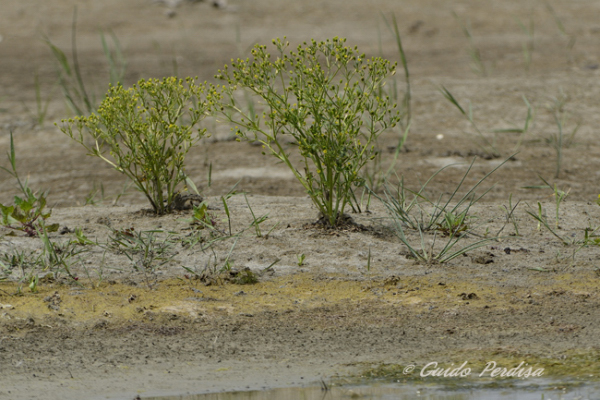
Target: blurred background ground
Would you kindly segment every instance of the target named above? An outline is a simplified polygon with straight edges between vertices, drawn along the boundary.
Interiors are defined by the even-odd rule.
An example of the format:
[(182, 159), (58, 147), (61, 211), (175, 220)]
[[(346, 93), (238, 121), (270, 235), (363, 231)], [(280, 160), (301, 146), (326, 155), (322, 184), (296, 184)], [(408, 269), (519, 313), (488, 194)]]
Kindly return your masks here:
[[(491, 1), (326, 1), (279, 2), (230, 0), (224, 8), (213, 7), (210, 2), (154, 2), (149, 0), (113, 1), (33, 1), (4, 3), (0, 15), (0, 148), (7, 149), (9, 132), (14, 131), (20, 171), (39, 189), (51, 189), (51, 203), (62, 206), (79, 205), (94, 186), (104, 185), (108, 197), (121, 192), (125, 180), (100, 161), (85, 156), (85, 152), (52, 125), (70, 115), (57, 80), (58, 65), (44, 39), (48, 39), (71, 57), (73, 13), (77, 6), (77, 53), (83, 80), (99, 103), (108, 86), (109, 70), (99, 33), (103, 32), (112, 47), (111, 32), (118, 38), (127, 66), (123, 81), (127, 86), (142, 78), (159, 77), (176, 74), (214, 81), (214, 73), (232, 58), (247, 56), (253, 43), (270, 43), (272, 38), (286, 36), (292, 43), (341, 36), (368, 55), (379, 55), (400, 62), (394, 36), (384, 19), (397, 18), (407, 56), (413, 92), (413, 121), (406, 145), (395, 170), (414, 188), (440, 167), (452, 163), (469, 163), (475, 155), (484, 156), (475, 130), (438, 90), (443, 84), (466, 110), (471, 103), (474, 121), (490, 142), (496, 138), (500, 159), (476, 161), (472, 183), (506, 156), (519, 153), (489, 180), (498, 186), (486, 197), (490, 200), (507, 199), (511, 193), (517, 198), (537, 200), (539, 193), (521, 187), (540, 184), (538, 174), (565, 190), (571, 189), (571, 199), (595, 201), (600, 149), (595, 138), (599, 115), (595, 109), (599, 60), (596, 52), (600, 28), (595, 16), (599, 6), (597, 2)], [(214, 137), (191, 152), (187, 170), (199, 185), (206, 185), (208, 167), (212, 162), (213, 180), (212, 194), (221, 194), (241, 179), (239, 188), (259, 195), (302, 195), (302, 189), (283, 166), (260, 154), (259, 148), (230, 141), (229, 126), (207, 122), (207, 127)], [(559, 178), (554, 179), (558, 157), (552, 141), (559, 131), (552, 112), (560, 102), (565, 138), (578, 127), (574, 140), (564, 144)], [(464, 166), (448, 170), (431, 186), (436, 191), (448, 191), (465, 170)], [(386, 132), (380, 142), (385, 167), (398, 140), (399, 131)], [(523, 128), (528, 112), (523, 96), (532, 104), (533, 116), (527, 134), (491, 133), (495, 130)], [(11, 198), (14, 184), (7, 174), (0, 175), (0, 202)], [(39, 77), (41, 105), (49, 104), (46, 116), (38, 123), (35, 76)], [(401, 96), (404, 88), (401, 72), (395, 76)], [(127, 200), (134, 203), (143, 199), (134, 192)], [(480, 65), (472, 57), (473, 51), (480, 53)], [(471, 40), (464, 34), (463, 27), (469, 28)]]

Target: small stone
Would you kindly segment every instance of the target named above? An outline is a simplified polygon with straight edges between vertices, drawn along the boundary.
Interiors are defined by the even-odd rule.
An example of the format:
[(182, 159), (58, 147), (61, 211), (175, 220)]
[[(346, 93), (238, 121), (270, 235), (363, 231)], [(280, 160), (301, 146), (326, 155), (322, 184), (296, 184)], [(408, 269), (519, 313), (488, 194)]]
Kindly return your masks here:
[(227, 2), (224, 0), (213, 0), (212, 3), (213, 7), (221, 9), (223, 9), (227, 7)]

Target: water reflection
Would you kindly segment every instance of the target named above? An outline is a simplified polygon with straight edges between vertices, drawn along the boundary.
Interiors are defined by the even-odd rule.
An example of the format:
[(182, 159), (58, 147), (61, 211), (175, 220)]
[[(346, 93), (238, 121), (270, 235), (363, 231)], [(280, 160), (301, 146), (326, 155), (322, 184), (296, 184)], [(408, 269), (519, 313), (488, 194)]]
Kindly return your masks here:
[(159, 400), (348, 400), (352, 399), (363, 400), (410, 400), (414, 399), (427, 400), (565, 400), (588, 400), (600, 398), (600, 384), (585, 385), (577, 387), (561, 386), (553, 384), (537, 385), (530, 387), (516, 387), (496, 389), (484, 388), (456, 389), (449, 389), (442, 386), (434, 387), (421, 387), (417, 385), (409, 385), (395, 386), (389, 385), (371, 386), (335, 387), (325, 392), (318, 387), (298, 388), (282, 388), (263, 391), (246, 391), (163, 397), (144, 397), (144, 399)]

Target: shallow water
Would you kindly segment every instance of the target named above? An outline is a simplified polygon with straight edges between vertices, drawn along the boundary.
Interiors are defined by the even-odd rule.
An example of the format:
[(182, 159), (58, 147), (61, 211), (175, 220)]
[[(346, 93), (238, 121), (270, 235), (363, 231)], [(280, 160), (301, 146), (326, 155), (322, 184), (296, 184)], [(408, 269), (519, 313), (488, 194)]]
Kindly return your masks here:
[(244, 391), (162, 397), (152, 397), (143, 399), (162, 400), (342, 400), (353, 399), (386, 400), (407, 400), (411, 399), (434, 400), (567, 400), (591, 400), (600, 398), (600, 383), (578, 385), (574, 386), (570, 384), (563, 385), (547, 382), (535, 385), (523, 384), (519, 382), (508, 387), (496, 388), (473, 387), (469, 388), (450, 388), (443, 386), (422, 386), (415, 384), (404, 384), (400, 386), (388, 384), (383, 385), (334, 387), (325, 392), (319, 387), (283, 388), (260, 391)]

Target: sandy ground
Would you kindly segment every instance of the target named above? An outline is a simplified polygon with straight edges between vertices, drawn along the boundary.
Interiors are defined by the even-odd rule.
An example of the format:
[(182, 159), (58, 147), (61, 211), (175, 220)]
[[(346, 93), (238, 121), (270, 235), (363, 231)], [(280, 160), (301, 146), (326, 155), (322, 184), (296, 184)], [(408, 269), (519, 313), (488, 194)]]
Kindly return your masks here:
[[(63, 230), (49, 236), (55, 243), (68, 243), (76, 227), (99, 245), (81, 246), (87, 251), (74, 259), (73, 272), (80, 280), (43, 278), (34, 294), (24, 285), (23, 296), (14, 296), (18, 283), (0, 283), (0, 396), (13, 399), (47, 399), (114, 398), (296, 385), (342, 376), (355, 376), (382, 364), (423, 365), (431, 361), (480, 363), (488, 358), (511, 365), (522, 360), (545, 367), (550, 374), (591, 380), (600, 364), (597, 338), (600, 334), (598, 248), (593, 239), (583, 246), (585, 229), (599, 227), (598, 180), (600, 146), (596, 140), (600, 25), (597, 20), (600, 5), (594, 1), (550, 1), (554, 15), (543, 1), (353, 1), (231, 1), (219, 9), (206, 2), (101, 1), (35, 0), (3, 3), (0, 7), (0, 151), (9, 150), (9, 132), (14, 134), (19, 172), (37, 189), (50, 189), (51, 219)], [(115, 202), (126, 181), (99, 160), (92, 159), (52, 124), (70, 116), (57, 85), (56, 65), (43, 39), (44, 35), (65, 50), (70, 49), (73, 8), (77, 5), (77, 42), (79, 62), (90, 91), (101, 97), (109, 78), (98, 31), (115, 32), (128, 62), (125, 84), (147, 77), (196, 75), (208, 80), (231, 58), (247, 54), (249, 46), (285, 36), (292, 42), (341, 36), (368, 54), (399, 60), (394, 39), (380, 15), (396, 14), (409, 63), (413, 93), (413, 125), (394, 171), (414, 190), (440, 168), (455, 163), (436, 177), (427, 193), (433, 198), (453, 191), (475, 155), (479, 156), (464, 184), (472, 185), (511, 154), (518, 153), (481, 185), (490, 192), (471, 210), (471, 231), (458, 245), (501, 232), (501, 238), (444, 264), (423, 265), (412, 260), (395, 235), (382, 205), (373, 199), (369, 213), (351, 214), (358, 227), (333, 232), (313, 226), (317, 214), (291, 173), (251, 145), (232, 141), (227, 125), (209, 122), (213, 136), (189, 153), (188, 171), (206, 195), (220, 230), (228, 230), (220, 199), (237, 181), (256, 215), (268, 215), (260, 238), (249, 226), (253, 219), (242, 195), (231, 198), (233, 233), (245, 230), (237, 242), (226, 240), (205, 251), (182, 245), (192, 232), (185, 212), (158, 218), (142, 212), (145, 200), (131, 189)], [(124, 253), (106, 247), (111, 235), (132, 228), (137, 232), (160, 229), (157, 239), (173, 241), (168, 262), (145, 273), (136, 270)], [(561, 205), (557, 233), (572, 245), (563, 243), (530, 217), (540, 202), (554, 225), (554, 192), (523, 188), (541, 184), (540, 176), (570, 195)], [(474, 121), (489, 141), (495, 138), (501, 157), (488, 159), (473, 128), (440, 93), (440, 84), (449, 89), (465, 108), (472, 104)], [(40, 239), (11, 235), (4, 227), (0, 232), (0, 256), (19, 251), (40, 251)], [(551, 108), (558, 109), (566, 137), (578, 127), (575, 137), (564, 146), (559, 177), (555, 177), (557, 154), (551, 138), (559, 132)], [(19, 190), (9, 174), (0, 174), (0, 203), (10, 203)], [(389, 131), (382, 136), (383, 168), (389, 165), (399, 133)], [(49, 103), (46, 117), (37, 122), (35, 75), (39, 76), (42, 104)], [(493, 132), (523, 126), (528, 112), (523, 96), (532, 105), (532, 121), (526, 134)], [(518, 23), (534, 27), (531, 63), (527, 68), (523, 48), (530, 38)], [(205, 268), (222, 268), (229, 254), (234, 273), (204, 276)], [(478, 48), (485, 71), (474, 72), (468, 49)], [(105, 193), (95, 195), (96, 206), (83, 206), (87, 195), (102, 184)], [(511, 195), (518, 232), (503, 210)], [(259, 279), (255, 285), (240, 285), (246, 267)], [(472, 43), (463, 33), (453, 13), (471, 27)], [(208, 165), (212, 165), (212, 185), (207, 187)], [(411, 231), (408, 238), (416, 244), (419, 235)], [(438, 234), (437, 251), (446, 240)]]

